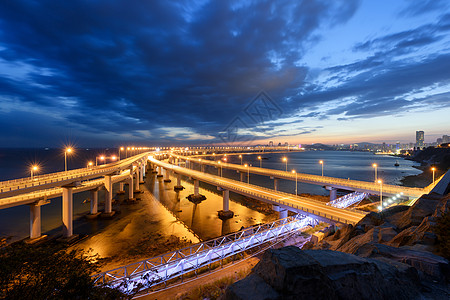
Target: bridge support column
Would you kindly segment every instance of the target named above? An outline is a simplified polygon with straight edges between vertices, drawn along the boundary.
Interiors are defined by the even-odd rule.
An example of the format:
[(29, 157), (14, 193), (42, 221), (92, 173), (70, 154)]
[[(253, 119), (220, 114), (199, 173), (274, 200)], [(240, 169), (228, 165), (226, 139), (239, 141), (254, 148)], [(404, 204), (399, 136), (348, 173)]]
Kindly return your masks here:
[(128, 201), (132, 201), (137, 200), (134, 197), (133, 179), (133, 175), (131, 173), (129, 176), (129, 188), (128, 193), (129, 191), (128, 200)]
[(205, 165), (204, 164), (200, 164), (200, 168), (201, 172), (205, 172)]
[(181, 184), (181, 176), (180, 174), (176, 174), (177, 182), (176, 186), (174, 186), (174, 190), (177, 191), (183, 190), (184, 188)]
[(141, 169), (139, 171), (139, 183), (142, 183), (140, 184), (144, 183), (144, 164), (142, 164), (137, 168)]
[(234, 216), (234, 212), (230, 210), (229, 209), (229, 190), (224, 189), (220, 187), (217, 188), (217, 189), (222, 191), (223, 197), (223, 209), (217, 212), (220, 219), (226, 219), (231, 218)]
[(105, 193), (105, 198), (104, 211), (102, 215), (101, 216), (105, 218), (109, 218), (113, 216), (115, 213), (112, 209), (112, 176), (110, 175), (106, 175), (104, 179), (104, 185), (106, 190)]
[(62, 190), (62, 210), (63, 232), (63, 238), (68, 238), (72, 237), (73, 233), (73, 192), (72, 187), (63, 187)]
[(144, 182), (144, 177), (146, 176), (145, 172), (146, 174), (146, 165), (147, 164), (143, 163), (141, 169), (141, 178), (142, 180), (140, 181)]
[(199, 180), (196, 180), (195, 178), (194, 183), (194, 196), (198, 196), (199, 194)]
[(41, 238), (41, 204), (38, 202), (29, 205), (30, 209), (30, 240), (35, 240)]
[(98, 188), (95, 189), (91, 190), (90, 191), (90, 213), (86, 215), (86, 218), (90, 219), (94, 219), (95, 218), (100, 214), (98, 211)]
[(169, 176), (170, 175), (169, 173), (169, 169), (165, 169), (165, 177), (164, 182), (168, 182), (167, 183), (171, 182), (171, 180)]
[(199, 181), (198, 179), (194, 179), (194, 194), (189, 195), (187, 198), (192, 202), (196, 204), (201, 202), (202, 201), (206, 199), (207, 198), (203, 195), (199, 194)]
[(278, 212), (279, 214), (279, 219), (283, 219), (288, 217), (288, 210), (285, 208), (278, 205), (272, 205), (272, 208), (273, 210)]
[(118, 196), (119, 195), (121, 195), (125, 194), (124, 186), (124, 182), (119, 182), (119, 191), (117, 191)]
[(336, 199), (337, 197), (337, 189), (333, 188), (331, 188), (330, 191), (330, 201), (332, 201)]
[(277, 191), (278, 191), (278, 178), (274, 178), (274, 190)]
[(140, 179), (140, 166), (137, 166), (135, 169), (135, 176), (136, 176), (135, 180), (134, 184), (135, 182), (135, 189), (134, 193), (141, 193), (141, 190), (139, 189)]
[(162, 172), (162, 167), (160, 166), (157, 167), (158, 172), (157, 176), (158, 178), (163, 177)]

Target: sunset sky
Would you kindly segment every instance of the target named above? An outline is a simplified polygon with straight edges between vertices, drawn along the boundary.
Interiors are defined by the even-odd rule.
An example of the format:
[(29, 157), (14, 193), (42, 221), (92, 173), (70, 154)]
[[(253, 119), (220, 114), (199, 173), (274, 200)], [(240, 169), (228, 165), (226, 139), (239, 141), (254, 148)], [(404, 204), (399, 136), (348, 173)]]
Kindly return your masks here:
[(0, 147), (54, 147), (68, 142), (87, 147), (131, 144), (155, 145), (227, 144), (233, 142), (252, 144), (274, 142), (306, 143), (411, 142), (415, 140), (415, 130), (425, 130), (425, 142), (432, 142), (444, 134), (450, 134), (450, 1), (408, 1), (334, 1), (150, 1), (138, 0), (116, 1), (107, 0), (89, 1), (15, 1), (0, 1)]

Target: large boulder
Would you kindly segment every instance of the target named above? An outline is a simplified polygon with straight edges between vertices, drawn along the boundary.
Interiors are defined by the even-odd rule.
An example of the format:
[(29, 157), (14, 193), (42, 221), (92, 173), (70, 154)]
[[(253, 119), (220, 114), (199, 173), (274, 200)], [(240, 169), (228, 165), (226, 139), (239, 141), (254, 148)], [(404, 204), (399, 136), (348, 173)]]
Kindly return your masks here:
[(392, 264), (379, 260), (363, 258), (341, 252), (325, 250), (310, 250), (302, 251), (295, 247), (286, 247), (279, 249), (266, 251), (261, 260), (254, 268), (249, 276), (229, 287), (226, 292), (225, 299), (240, 299), (244, 300), (261, 299), (405, 299), (421, 299), (420, 288), (420, 281), (417, 273), (414, 269), (399, 263)]
[(438, 207), (441, 203), (442, 195), (428, 194), (422, 196), (416, 201), (414, 205), (409, 208), (402, 216), (390, 221), (395, 225), (401, 230), (411, 226), (417, 226), (421, 224), (424, 218), (428, 217), (433, 215)]
[(383, 258), (409, 265), (424, 273), (426, 275), (435, 280), (443, 282), (450, 280), (450, 266), (448, 261), (442, 257), (433, 254), (427, 251), (419, 251), (404, 247), (399, 248), (381, 244), (373, 243), (369, 243), (363, 245), (353, 253), (359, 257), (372, 258), (378, 258), (383, 257)]

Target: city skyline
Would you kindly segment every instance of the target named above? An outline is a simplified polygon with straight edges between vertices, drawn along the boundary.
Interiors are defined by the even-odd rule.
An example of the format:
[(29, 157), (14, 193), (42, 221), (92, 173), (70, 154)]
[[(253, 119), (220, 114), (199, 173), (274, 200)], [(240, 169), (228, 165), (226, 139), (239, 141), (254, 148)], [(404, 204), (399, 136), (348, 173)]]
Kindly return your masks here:
[[(425, 143), (431, 143), (448, 134), (450, 109), (450, 5), (445, 1), (424, 1), (418, 2), (400, 1), (336, 1), (329, 3), (319, 1), (229, 1), (144, 2), (140, 1), (81, 1), (76, 3), (55, 1), (17, 1), (0, 4), (0, 139), (6, 142), (1, 147), (56, 147), (68, 143), (89, 147), (132, 144), (187, 145), (211, 144), (224, 145), (231, 141), (230, 135), (237, 135), (241, 144), (268, 144), (270, 140), (296, 144), (301, 143), (346, 144), (366, 142), (379, 143), (414, 143), (416, 131), (425, 131)], [(257, 100), (262, 91), (277, 113), (258, 111), (262, 116), (249, 121), (254, 115), (247, 108), (262, 108)]]

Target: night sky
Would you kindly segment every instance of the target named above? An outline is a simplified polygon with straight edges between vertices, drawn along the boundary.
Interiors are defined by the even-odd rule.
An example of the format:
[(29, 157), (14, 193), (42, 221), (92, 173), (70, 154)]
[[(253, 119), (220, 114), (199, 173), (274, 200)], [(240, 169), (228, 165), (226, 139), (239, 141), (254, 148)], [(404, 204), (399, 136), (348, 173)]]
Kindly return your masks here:
[(127, 145), (183, 145), (206, 144), (289, 142), (294, 143), (404, 142), (415, 141), (415, 130), (425, 130), (426, 143), (450, 132), (450, 2), (444, 0), (388, 1), (314, 1), (146, 1), (142, 0), (36, 1), (6, 0), (0, 2), (0, 147), (54, 147), (69, 143), (85, 147)]

